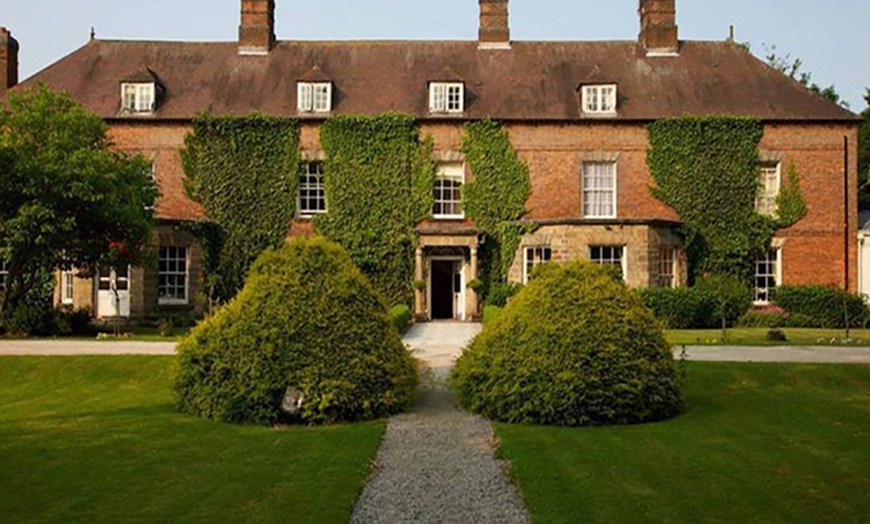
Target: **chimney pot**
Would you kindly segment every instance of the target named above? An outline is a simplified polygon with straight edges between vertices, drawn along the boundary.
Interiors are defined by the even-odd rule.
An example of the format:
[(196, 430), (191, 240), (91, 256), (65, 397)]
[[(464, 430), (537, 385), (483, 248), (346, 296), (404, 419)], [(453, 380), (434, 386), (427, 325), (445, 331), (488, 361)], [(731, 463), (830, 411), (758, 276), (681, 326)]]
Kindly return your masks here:
[(8, 90), (18, 84), (18, 65), (19, 43), (12, 35), (10, 31), (5, 27), (0, 27), (0, 97), (5, 97)]
[(649, 55), (673, 55), (679, 51), (678, 28), (676, 24), (676, 0), (640, 0), (639, 11), (641, 29), (639, 39), (641, 44)]
[(508, 7), (508, 0), (479, 0), (480, 12), (479, 41), (480, 47), (485, 48), (510, 48), (510, 37)]
[(248, 55), (266, 55), (274, 48), (276, 42), (275, 29), (275, 0), (241, 0), (241, 24), (239, 30), (239, 54)]

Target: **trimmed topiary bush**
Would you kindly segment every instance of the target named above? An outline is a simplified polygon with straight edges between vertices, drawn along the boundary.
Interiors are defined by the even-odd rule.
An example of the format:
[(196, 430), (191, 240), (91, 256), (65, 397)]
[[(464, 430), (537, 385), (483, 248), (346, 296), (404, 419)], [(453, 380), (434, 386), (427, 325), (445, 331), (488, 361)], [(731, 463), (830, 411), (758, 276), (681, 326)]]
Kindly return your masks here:
[(497, 421), (568, 426), (585, 426), (641, 423), (665, 419), (677, 415), (681, 409), (681, 395), (672, 354), (658, 323), (636, 293), (631, 292), (604, 268), (581, 261), (544, 265), (536, 276), (472, 342), (457, 361), (451, 379), (462, 406)]
[(254, 263), (244, 288), (235, 299), (198, 325), (178, 347), (180, 368), (174, 387), (180, 409), (185, 413), (234, 423), (269, 425), (282, 422), (324, 423), (373, 419), (401, 411), (411, 405), (417, 380), (415, 363), (391, 323), (385, 302), (340, 247), (321, 238), (292, 241), (280, 249), (267, 251)]

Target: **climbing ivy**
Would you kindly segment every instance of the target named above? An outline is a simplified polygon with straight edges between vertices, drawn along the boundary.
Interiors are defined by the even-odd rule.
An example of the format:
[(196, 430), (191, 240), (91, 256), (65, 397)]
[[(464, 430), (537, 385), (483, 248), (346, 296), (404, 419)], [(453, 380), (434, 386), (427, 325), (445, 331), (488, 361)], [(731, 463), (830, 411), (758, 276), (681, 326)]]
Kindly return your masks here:
[(495, 294), (496, 288), (506, 286), (508, 273), (523, 235), (533, 231), (536, 226), (517, 222), (526, 212), (525, 203), (530, 193), (530, 178), (527, 164), (519, 159), (511, 144), (507, 131), (497, 122), (488, 119), (466, 123), (462, 149), (475, 180), (463, 186), (463, 207), (466, 213), (483, 231), (480, 269), (484, 299)]
[(788, 180), (783, 184), (776, 200), (777, 208), (777, 215), (776, 224), (778, 228), (786, 228), (795, 224), (804, 218), (807, 213), (807, 208), (799, 182), (798, 174), (794, 164), (790, 164), (787, 173)]
[(375, 116), (343, 115), (328, 119), (320, 128), (320, 142), (325, 151), (324, 176), (328, 213), (315, 218), (316, 229), (325, 236), (345, 247), (354, 261), (391, 303), (411, 305), (413, 294), (412, 286), (414, 266), (413, 253), (415, 242), (414, 225), (431, 214), (435, 173), (431, 140), (419, 141), (419, 128), (414, 119), (408, 116), (390, 113)]
[(705, 272), (730, 274), (749, 280), (753, 274), (753, 264), (758, 252), (768, 247), (775, 229), (790, 226), (804, 216), (806, 209), (795, 172), (790, 169), (789, 182), (776, 200), (780, 207), (779, 219), (763, 216), (755, 210), (755, 200), (759, 187), (759, 144), (764, 132), (763, 122), (755, 119), (739, 117), (684, 117), (657, 121), (649, 126), (650, 144), (647, 160), (652, 176), (658, 187), (651, 188), (653, 195), (675, 210), (682, 221), (691, 273), (693, 277)]
[(210, 303), (225, 301), (233, 297), (242, 286), (248, 269), (260, 253), (269, 247), (277, 247), (285, 240), (289, 225), (295, 213), (299, 158), (299, 124), (294, 120), (257, 115), (241, 117), (216, 117), (203, 113), (194, 120), (192, 132), (186, 137), (182, 158), (185, 171), (185, 187), (190, 197), (204, 207), (209, 226), (194, 228), (200, 233), (207, 252), (204, 262), (205, 280), (204, 285)]

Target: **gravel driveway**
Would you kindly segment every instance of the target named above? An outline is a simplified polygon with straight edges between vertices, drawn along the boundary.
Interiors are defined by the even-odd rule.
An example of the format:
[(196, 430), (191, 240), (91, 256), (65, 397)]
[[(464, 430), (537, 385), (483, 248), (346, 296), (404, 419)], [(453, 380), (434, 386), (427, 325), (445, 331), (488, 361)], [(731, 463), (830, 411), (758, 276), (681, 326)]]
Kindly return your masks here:
[(415, 351), (415, 355), (430, 365), (421, 385), (419, 399), (411, 412), (391, 418), (376, 460), (376, 469), (356, 505), (351, 523), (525, 523), (529, 520), (520, 497), (505, 475), (502, 464), (494, 458), (494, 437), (491, 425), (488, 421), (458, 409), (445, 380), (453, 360), (470, 338), (479, 330), (479, 325), (431, 323), (414, 326), (404, 339)]

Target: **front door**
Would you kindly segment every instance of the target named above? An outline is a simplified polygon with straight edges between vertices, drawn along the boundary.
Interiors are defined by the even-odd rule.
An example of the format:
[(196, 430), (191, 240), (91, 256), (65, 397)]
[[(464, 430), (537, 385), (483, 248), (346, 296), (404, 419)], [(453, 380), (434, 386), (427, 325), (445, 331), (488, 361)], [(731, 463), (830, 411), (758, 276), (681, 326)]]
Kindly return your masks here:
[(431, 260), (431, 280), (430, 284), (431, 300), (431, 319), (436, 320), (462, 320), (464, 316), (463, 295), (462, 260)]
[(116, 269), (102, 268), (97, 275), (98, 282), (97, 301), (97, 316), (106, 318), (118, 316), (125, 317), (129, 317), (130, 313), (129, 267)]

